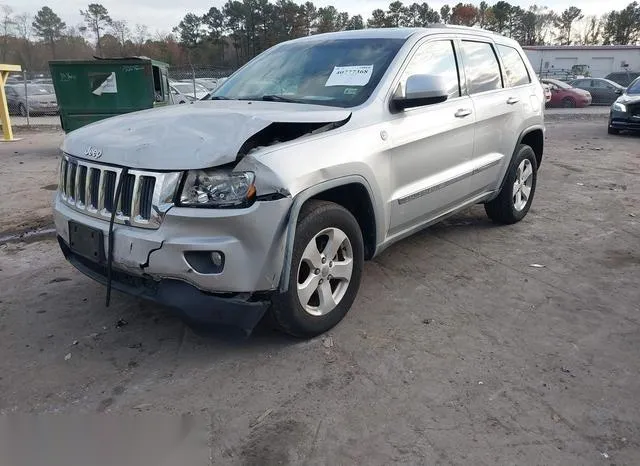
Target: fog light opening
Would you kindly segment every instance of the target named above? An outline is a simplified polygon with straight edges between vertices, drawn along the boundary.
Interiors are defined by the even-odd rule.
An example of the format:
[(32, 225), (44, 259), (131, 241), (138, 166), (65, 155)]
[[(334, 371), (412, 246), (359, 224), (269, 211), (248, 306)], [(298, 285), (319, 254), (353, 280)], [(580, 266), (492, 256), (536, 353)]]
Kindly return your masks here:
[(211, 259), (214, 265), (215, 266), (219, 268), (223, 266), (224, 262), (224, 257), (222, 253), (218, 251), (214, 251), (212, 252), (211, 253)]
[(197, 272), (203, 274), (217, 274), (222, 273), (225, 263), (225, 256), (223, 252), (219, 251), (184, 251), (184, 256), (189, 265)]

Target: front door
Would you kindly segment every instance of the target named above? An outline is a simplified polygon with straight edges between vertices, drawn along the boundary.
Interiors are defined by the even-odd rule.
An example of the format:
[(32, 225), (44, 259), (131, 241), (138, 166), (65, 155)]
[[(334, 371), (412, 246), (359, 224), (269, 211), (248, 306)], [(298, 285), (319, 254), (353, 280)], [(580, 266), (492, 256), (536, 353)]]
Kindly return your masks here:
[(390, 226), (389, 235), (394, 236), (429, 221), (457, 205), (464, 199), (468, 191), (467, 185), (468, 163), (473, 150), (475, 116), (471, 98), (462, 94), (458, 62), (452, 40), (428, 40), (418, 45), (401, 75), (399, 86), (402, 93), (408, 76), (419, 74), (442, 77), (449, 86), (449, 97), (447, 101), (437, 104), (406, 110), (395, 115), (389, 123), (388, 132), (391, 147), (388, 151), (391, 170)]
[(608, 85), (603, 81), (592, 79), (590, 86), (589, 91), (592, 95), (593, 101), (599, 104), (608, 104), (612, 103), (616, 99), (612, 99), (613, 92), (613, 88)]

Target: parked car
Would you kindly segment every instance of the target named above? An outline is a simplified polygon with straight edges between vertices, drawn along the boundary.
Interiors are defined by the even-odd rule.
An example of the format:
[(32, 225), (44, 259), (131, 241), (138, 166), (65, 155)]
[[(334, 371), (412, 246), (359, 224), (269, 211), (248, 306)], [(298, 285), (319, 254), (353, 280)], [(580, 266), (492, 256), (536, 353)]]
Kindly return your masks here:
[(9, 85), (5, 87), (8, 107), (10, 113), (23, 116), (27, 116), (27, 108), (31, 115), (58, 114), (58, 106), (55, 92), (51, 84), (36, 84), (28, 83), (26, 86), (26, 94), (24, 84)]
[[(218, 85), (218, 79), (214, 78), (197, 78), (196, 77), (195, 82), (200, 85), (207, 89), (207, 91), (211, 91), (215, 89)], [(181, 82), (185, 82), (192, 83), (192, 80), (184, 79), (186, 80), (181, 80)]]
[(191, 81), (187, 82), (173, 81), (170, 84), (170, 89), (174, 103), (181, 104), (201, 99), (209, 94), (209, 91), (203, 86), (195, 82), (195, 94), (194, 91), (194, 83)]
[(551, 99), (549, 106), (553, 107), (574, 108), (578, 107), (580, 108), (585, 107), (590, 105), (592, 101), (592, 96), (588, 91), (576, 88), (559, 80), (551, 79), (541, 79), (542, 83), (549, 86), (551, 93)]
[(636, 71), (623, 71), (611, 73), (604, 78), (619, 84), (624, 87), (628, 87), (636, 78), (640, 77), (640, 72)]
[(588, 91), (592, 97), (592, 104), (610, 105), (624, 92), (625, 88), (614, 82), (603, 78), (585, 78), (572, 81), (569, 84), (574, 87)]
[(638, 77), (613, 104), (611, 108), (608, 129), (609, 134), (619, 134), (620, 131), (625, 130), (640, 131), (640, 77)]
[(551, 102), (552, 96), (551, 87), (547, 84), (543, 82), (542, 85), (544, 92), (545, 100), (545, 104), (547, 105)]
[(357, 296), (365, 259), (373, 258), (395, 242), (458, 211), (483, 202), (487, 214), (497, 224), (512, 224), (524, 219), (533, 201), (544, 144), (544, 92), (518, 42), (480, 29), (440, 26), (422, 29), (370, 29), (315, 35), (278, 44), (244, 66), (205, 101), (116, 116), (66, 134), (54, 215), (59, 244), (66, 258), (83, 273), (111, 287), (179, 309), (191, 323), (226, 323), (252, 329), (268, 309), (279, 329), (304, 338), (327, 331), (345, 317)]

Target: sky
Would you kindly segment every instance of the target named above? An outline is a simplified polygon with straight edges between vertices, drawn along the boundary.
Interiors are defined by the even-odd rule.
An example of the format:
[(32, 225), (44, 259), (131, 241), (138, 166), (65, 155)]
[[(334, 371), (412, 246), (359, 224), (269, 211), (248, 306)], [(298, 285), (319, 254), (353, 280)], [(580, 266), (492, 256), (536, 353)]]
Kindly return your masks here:
[[(136, 24), (147, 24), (150, 33), (162, 32), (168, 33), (177, 25), (185, 14), (189, 12), (204, 14), (212, 5), (220, 8), (227, 0), (190, 0), (184, 3), (174, 0), (97, 0), (101, 4), (105, 6), (114, 20), (126, 20), (132, 30)], [(0, 0), (0, 4), (9, 5), (16, 14), (27, 13), (34, 15), (42, 6), (47, 5), (55, 12), (70, 26), (76, 26), (83, 22), (78, 10), (84, 9), (95, 0)], [(315, 0), (314, 4), (319, 7), (332, 4), (340, 11), (345, 11), (352, 15), (361, 14), (366, 21), (372, 10), (379, 8), (385, 10), (392, 0)], [(633, 0), (608, 0), (604, 9), (602, 0), (582, 0), (578, 5), (586, 15), (600, 15), (608, 11), (625, 7)], [(560, 11), (572, 6), (570, 2), (561, 0), (533, 1), (532, 2), (512, 0), (509, 2), (526, 8), (535, 3)], [(459, 0), (454, 1), (428, 1), (429, 5), (438, 9), (444, 4), (455, 5)], [(406, 0), (402, 3), (410, 4), (416, 1), (421, 4), (423, 0)], [(498, 1), (488, 0), (489, 5)], [(476, 0), (473, 4), (479, 4), (480, 0)]]

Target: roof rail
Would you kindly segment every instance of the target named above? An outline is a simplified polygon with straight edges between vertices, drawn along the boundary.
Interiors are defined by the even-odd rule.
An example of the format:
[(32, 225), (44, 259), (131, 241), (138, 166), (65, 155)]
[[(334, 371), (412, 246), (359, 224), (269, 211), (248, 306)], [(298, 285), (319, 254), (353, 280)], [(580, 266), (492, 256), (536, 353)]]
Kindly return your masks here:
[(494, 34), (498, 34), (493, 31), (488, 30), (476, 27), (465, 26), (463, 25), (441, 24), (433, 23), (435, 24), (430, 24), (425, 27), (430, 28), (442, 28), (453, 29), (464, 30), (483, 33), (496, 35)]

